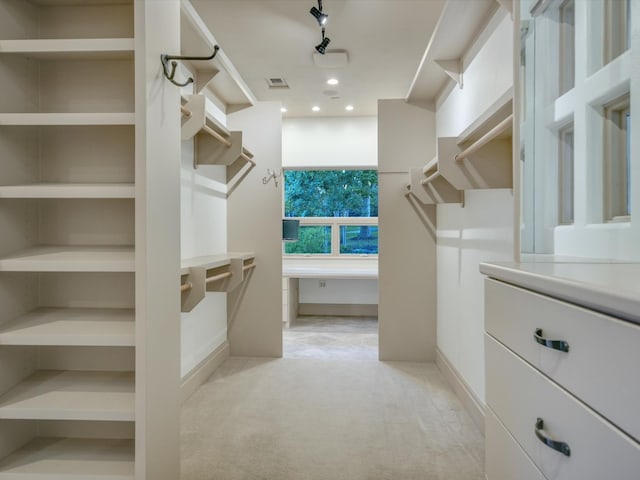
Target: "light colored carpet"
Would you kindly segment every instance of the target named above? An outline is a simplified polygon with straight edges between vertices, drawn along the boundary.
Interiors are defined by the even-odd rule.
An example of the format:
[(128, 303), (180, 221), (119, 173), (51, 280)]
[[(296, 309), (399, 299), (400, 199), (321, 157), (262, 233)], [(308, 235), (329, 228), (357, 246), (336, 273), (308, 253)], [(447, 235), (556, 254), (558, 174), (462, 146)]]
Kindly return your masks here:
[(183, 406), (181, 442), (182, 480), (483, 480), (483, 439), (434, 364), (304, 359), (257, 359), (230, 357), (214, 374)]
[(319, 316), (304, 316), (299, 318), (288, 328), (283, 328), (283, 358), (347, 359), (358, 360), (378, 360), (378, 323), (376, 317), (341, 317)]

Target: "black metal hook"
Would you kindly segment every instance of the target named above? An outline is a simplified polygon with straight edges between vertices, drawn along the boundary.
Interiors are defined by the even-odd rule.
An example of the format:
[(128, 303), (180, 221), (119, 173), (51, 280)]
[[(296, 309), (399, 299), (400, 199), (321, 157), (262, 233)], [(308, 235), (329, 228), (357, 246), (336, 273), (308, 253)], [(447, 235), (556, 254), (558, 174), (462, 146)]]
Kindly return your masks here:
[[(183, 87), (191, 83), (195, 80), (190, 76), (184, 83), (177, 82), (174, 78), (177, 66), (177, 62), (174, 60), (187, 60), (204, 61), (213, 59), (216, 55), (219, 49), (219, 45), (215, 45), (213, 53), (209, 56), (202, 57), (186, 56), (174, 56), (165, 54), (161, 54), (161, 61), (163, 68), (163, 73), (168, 80), (176, 86)], [(168, 63), (171, 59), (171, 67), (169, 67)]]

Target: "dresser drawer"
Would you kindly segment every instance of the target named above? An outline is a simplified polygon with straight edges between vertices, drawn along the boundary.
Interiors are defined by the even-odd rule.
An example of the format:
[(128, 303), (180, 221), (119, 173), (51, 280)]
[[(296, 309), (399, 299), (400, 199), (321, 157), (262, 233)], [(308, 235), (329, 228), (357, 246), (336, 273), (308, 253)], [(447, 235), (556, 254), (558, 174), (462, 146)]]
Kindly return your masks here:
[[(485, 282), (485, 315), (486, 331), (597, 411), (640, 441), (640, 415), (638, 411), (640, 400), (640, 326), (487, 278)], [(567, 341), (568, 352), (561, 351), (539, 344), (534, 338), (534, 334), (539, 328), (543, 338)]]
[(487, 408), (485, 418), (485, 449), (486, 453), (485, 470), (487, 480), (546, 480), (541, 473), (511, 435), (500, 422), (490, 408)]
[[(640, 469), (640, 445), (558, 386), (491, 337), (486, 335), (485, 350), (487, 362), (487, 375), (486, 379), (487, 403), (548, 480), (582, 480), (593, 479), (638, 480)], [(566, 442), (570, 448), (569, 457), (555, 450), (543, 443), (536, 434), (538, 419), (544, 420), (540, 434), (556, 441)]]

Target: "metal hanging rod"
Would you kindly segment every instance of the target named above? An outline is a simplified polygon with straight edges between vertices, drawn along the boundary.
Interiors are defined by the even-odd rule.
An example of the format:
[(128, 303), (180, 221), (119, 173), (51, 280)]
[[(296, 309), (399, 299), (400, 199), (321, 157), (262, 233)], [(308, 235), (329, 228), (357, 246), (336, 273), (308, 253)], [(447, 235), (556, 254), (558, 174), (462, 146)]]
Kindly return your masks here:
[[(194, 56), (172, 56), (174, 55), (161, 54), (161, 61), (163, 68), (163, 72), (166, 78), (172, 83), (177, 86), (182, 87), (194, 82), (194, 78), (190, 77), (182, 84), (174, 79), (177, 66), (176, 60), (205, 61), (214, 59), (219, 49), (219, 45), (215, 45), (213, 53), (209, 56), (200, 57)], [(171, 66), (169, 66), (169, 61), (171, 61)]]

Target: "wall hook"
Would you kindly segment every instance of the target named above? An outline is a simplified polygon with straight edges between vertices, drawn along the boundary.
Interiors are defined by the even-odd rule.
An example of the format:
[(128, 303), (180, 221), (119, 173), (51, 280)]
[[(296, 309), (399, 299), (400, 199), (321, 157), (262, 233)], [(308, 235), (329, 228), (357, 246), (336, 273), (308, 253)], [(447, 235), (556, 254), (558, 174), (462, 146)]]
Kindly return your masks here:
[[(209, 56), (202, 57), (188, 56), (176, 56), (164, 54), (161, 54), (161, 61), (163, 68), (163, 73), (168, 80), (176, 86), (183, 87), (191, 83), (195, 80), (190, 76), (184, 83), (180, 83), (174, 79), (177, 66), (177, 62), (174, 60), (187, 60), (204, 61), (214, 59), (219, 49), (219, 45), (215, 45), (213, 53)], [(169, 62), (171, 59), (171, 65), (169, 68)]]
[(267, 169), (267, 175), (262, 179), (262, 183), (266, 185), (273, 178), (274, 182), (276, 189), (278, 185), (278, 180), (282, 175), (282, 171), (270, 170), (272, 169)]

